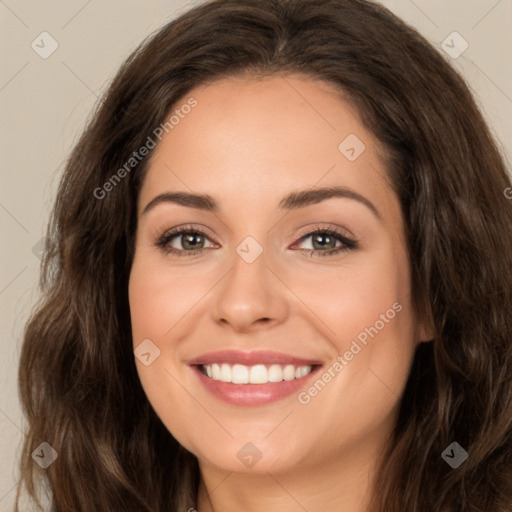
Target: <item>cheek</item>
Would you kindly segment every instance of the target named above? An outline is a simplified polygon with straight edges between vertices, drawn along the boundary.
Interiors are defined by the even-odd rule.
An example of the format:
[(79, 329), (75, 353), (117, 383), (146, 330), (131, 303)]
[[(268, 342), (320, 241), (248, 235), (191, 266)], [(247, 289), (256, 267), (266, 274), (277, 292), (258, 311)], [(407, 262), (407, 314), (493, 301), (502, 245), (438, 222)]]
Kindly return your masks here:
[[(415, 347), (415, 317), (411, 304), (410, 276), (407, 255), (401, 250), (395, 251), (391, 242), (380, 251), (357, 259), (357, 264), (341, 266), (334, 272), (301, 273), (302, 278), (296, 278), (294, 290), (317, 316), (315, 323), (321, 329), (332, 348), (333, 362), (338, 355), (342, 357), (343, 371), (334, 371), (336, 384), (344, 393), (350, 390), (351, 395), (367, 399), (367, 403), (374, 403), (372, 396), (381, 396), (381, 391), (393, 401), (402, 392), (406, 382)], [(359, 407), (356, 400), (352, 406)], [(387, 408), (392, 405), (386, 401)]]
[[(410, 301), (410, 292), (409, 269), (406, 255), (394, 250), (392, 244), (388, 243), (380, 250), (360, 254), (353, 258), (348, 259), (337, 267), (323, 267), (319, 266), (315, 269), (301, 270), (290, 274), (289, 279), (293, 284), (294, 291), (311, 310), (326, 327), (324, 332), (329, 339), (333, 340), (340, 350), (352, 339), (378, 321), (381, 328), (381, 315), (388, 313), (386, 319), (395, 319), (397, 306), (393, 310), (393, 306), (397, 301), (404, 306)], [(390, 325), (397, 322), (386, 322), (386, 328)]]
[[(143, 258), (139, 253), (139, 258), (134, 260), (129, 282), (129, 298), (133, 343), (137, 372), (143, 389), (148, 400), (169, 431), (181, 433), (180, 438), (184, 437), (182, 418), (187, 417), (186, 404), (190, 406), (189, 397), (182, 383), (183, 377), (173, 359), (179, 339), (175, 339), (174, 343), (168, 344), (172, 337), (172, 329), (186, 314), (191, 307), (183, 297), (193, 295), (193, 291), (185, 286), (176, 273), (166, 272), (150, 258)], [(149, 358), (137, 358), (137, 353), (150, 353)], [(137, 347), (145, 347), (143, 351)], [(191, 297), (189, 302), (195, 298)]]
[(170, 271), (168, 267), (159, 263), (155, 264), (153, 258), (145, 258), (143, 254), (139, 259), (134, 260), (129, 283), (129, 298), (134, 346), (147, 337), (158, 339), (168, 338), (169, 332), (187, 313), (197, 301), (204, 286), (199, 275), (185, 277), (186, 273), (178, 270)]
[[(307, 413), (303, 423), (312, 429), (319, 429), (323, 425), (319, 438), (330, 439), (329, 450), (337, 445), (363, 437), (389, 419), (397, 409), (398, 403), (405, 387), (414, 353), (415, 319), (410, 302), (410, 290), (409, 269), (405, 255), (389, 250), (363, 262), (360, 258), (357, 266), (340, 268), (339, 276), (309, 276), (302, 284), (299, 291), (308, 305), (318, 316), (316, 324), (321, 327), (335, 354), (330, 364), (319, 378), (300, 398)], [(333, 441), (330, 425), (344, 426), (344, 437)], [(304, 295), (313, 283), (314, 279), (316, 283), (315, 292)]]
[[(140, 253), (132, 265), (128, 287), (133, 347), (135, 352), (137, 370), (142, 384), (148, 397), (152, 401), (158, 397), (164, 389), (168, 389), (168, 383), (162, 386), (163, 380), (168, 380), (169, 376), (165, 371), (167, 367), (168, 347), (164, 342), (166, 335), (175, 325), (182, 313), (183, 304), (176, 290), (180, 288), (174, 281), (172, 285), (165, 273)], [(151, 355), (144, 357), (137, 357), (138, 353)]]

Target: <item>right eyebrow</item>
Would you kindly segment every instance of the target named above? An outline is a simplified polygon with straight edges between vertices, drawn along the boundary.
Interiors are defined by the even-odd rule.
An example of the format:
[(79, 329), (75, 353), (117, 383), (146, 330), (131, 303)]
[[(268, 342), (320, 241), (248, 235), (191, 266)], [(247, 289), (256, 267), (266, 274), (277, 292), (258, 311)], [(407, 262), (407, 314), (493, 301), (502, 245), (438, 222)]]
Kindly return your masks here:
[(169, 192), (158, 195), (150, 201), (142, 211), (141, 215), (143, 215), (159, 204), (169, 202), (188, 207), (213, 212), (218, 212), (219, 210), (218, 206), (211, 196), (208, 195), (194, 194), (186, 192)]

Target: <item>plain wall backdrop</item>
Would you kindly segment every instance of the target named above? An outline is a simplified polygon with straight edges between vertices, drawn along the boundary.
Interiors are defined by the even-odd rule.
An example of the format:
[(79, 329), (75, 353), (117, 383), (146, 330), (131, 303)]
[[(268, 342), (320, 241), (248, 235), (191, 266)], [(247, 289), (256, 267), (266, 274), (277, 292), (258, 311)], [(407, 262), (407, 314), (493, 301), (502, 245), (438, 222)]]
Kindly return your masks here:
[[(40, 260), (40, 242), (44, 234), (59, 178), (67, 158), (97, 100), (125, 58), (149, 34), (197, 2), (178, 0), (110, 0), (53, 0), (42, 2), (23, 0), (0, 0), (0, 90), (1, 148), (0, 223), (2, 235), (0, 277), (0, 449), (2, 464), (0, 468), (0, 511), (12, 511), (18, 474), (18, 456), (26, 426), (18, 400), (17, 387), (17, 369), (24, 324), (36, 299)], [(421, 32), (464, 75), (495, 134), (510, 165), (512, 158), (512, 75), (510, 63), (512, 44), (512, 0), (381, 0), (383, 4)], [(496, 198), (498, 208), (504, 198)]]

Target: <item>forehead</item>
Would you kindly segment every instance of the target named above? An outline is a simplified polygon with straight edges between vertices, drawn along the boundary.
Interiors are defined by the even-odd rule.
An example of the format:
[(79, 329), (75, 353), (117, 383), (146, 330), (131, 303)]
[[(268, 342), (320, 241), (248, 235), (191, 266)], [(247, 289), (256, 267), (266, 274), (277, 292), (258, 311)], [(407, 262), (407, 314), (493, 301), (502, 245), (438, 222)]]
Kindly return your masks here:
[[(168, 189), (190, 190), (226, 199), (240, 199), (242, 192), (246, 204), (256, 200), (262, 207), (266, 200), (275, 203), (291, 189), (343, 185), (376, 197), (384, 193), (391, 194), (381, 156), (383, 148), (373, 134), (364, 127), (356, 110), (332, 84), (298, 75), (259, 78), (243, 77), (222, 79), (193, 89), (176, 103), (172, 110), (181, 112), (179, 120), (163, 137), (153, 154), (141, 193), (140, 209), (154, 195)], [(196, 101), (196, 107), (181, 111), (180, 107), (190, 102), (190, 97)]]

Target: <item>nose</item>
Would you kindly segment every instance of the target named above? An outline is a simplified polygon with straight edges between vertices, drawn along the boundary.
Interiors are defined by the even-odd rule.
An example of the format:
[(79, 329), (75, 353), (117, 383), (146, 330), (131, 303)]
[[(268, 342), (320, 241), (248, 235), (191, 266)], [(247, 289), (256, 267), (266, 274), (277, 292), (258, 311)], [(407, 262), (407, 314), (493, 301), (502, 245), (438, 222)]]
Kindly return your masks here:
[(250, 263), (246, 261), (235, 252), (233, 259), (233, 266), (215, 290), (213, 313), (216, 322), (231, 326), (236, 332), (250, 332), (256, 329), (269, 328), (283, 322), (288, 315), (289, 307), (287, 296), (287, 288), (283, 283), (267, 265), (264, 251), (256, 260)]

